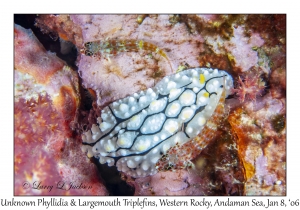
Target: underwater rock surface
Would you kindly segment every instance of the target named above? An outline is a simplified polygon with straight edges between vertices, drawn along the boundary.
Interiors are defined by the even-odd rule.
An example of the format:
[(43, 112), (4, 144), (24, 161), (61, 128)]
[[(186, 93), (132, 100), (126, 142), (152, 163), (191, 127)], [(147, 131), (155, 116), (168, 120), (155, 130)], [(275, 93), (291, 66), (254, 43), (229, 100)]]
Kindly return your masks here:
[(101, 182), (97, 172), (96, 168), (80, 150), (80, 146), (81, 142), (72, 137), (72, 131), (69, 126), (72, 121), (76, 120), (76, 116), (80, 98), (79, 93), (78, 78), (77, 74), (52, 53), (46, 51), (36, 38), (30, 29), (25, 29), (18, 25), (15, 25), (14, 32), (15, 38), (14, 42), (15, 50), (15, 65), (14, 74), (15, 78), (14, 129), (14, 195), (106, 195), (107, 191)]

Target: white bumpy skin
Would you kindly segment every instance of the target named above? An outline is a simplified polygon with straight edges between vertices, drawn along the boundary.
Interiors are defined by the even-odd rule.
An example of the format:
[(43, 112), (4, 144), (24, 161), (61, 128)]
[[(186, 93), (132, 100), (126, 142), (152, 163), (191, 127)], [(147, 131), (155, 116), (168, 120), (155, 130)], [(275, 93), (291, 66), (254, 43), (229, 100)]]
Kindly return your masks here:
[(96, 156), (102, 165), (106, 163), (110, 166), (116, 165), (117, 169), (133, 177), (143, 177), (157, 173), (155, 166), (160, 157), (165, 154), (167, 150), (178, 142), (180, 144), (188, 141), (199, 134), (214, 111), (217, 105), (225, 84), (226, 97), (230, 94), (233, 86), (233, 81), (231, 76), (226, 72), (215, 69), (201, 68), (190, 69), (165, 77), (154, 87), (119, 100), (112, 103), (103, 109), (101, 115), (97, 120), (98, 123), (93, 125), (91, 129), (82, 135), (83, 145), (83, 149), (89, 157)]

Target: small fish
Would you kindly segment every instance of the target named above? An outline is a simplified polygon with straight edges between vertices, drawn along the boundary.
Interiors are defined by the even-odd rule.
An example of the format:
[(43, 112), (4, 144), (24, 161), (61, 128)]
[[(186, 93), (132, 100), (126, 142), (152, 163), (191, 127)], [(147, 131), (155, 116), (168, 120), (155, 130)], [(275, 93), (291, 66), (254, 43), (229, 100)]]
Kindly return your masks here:
[(104, 57), (109, 59), (109, 56), (114, 56), (122, 52), (137, 52), (141, 50), (144, 50), (159, 54), (161, 56), (165, 59), (166, 59), (171, 68), (172, 68), (172, 66), (165, 52), (154, 44), (140, 40), (136, 40), (132, 39), (124, 40), (110, 39), (112, 40), (99, 40), (85, 43), (83, 48), (79, 51), (83, 54), (87, 56), (91, 56), (97, 58), (99, 58)]

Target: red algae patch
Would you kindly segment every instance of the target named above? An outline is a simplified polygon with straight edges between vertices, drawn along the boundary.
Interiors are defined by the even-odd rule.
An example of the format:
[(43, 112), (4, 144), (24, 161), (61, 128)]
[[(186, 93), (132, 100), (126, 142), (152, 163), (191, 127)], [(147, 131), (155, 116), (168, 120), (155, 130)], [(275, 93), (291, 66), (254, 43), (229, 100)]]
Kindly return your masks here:
[(108, 195), (107, 191), (98, 175), (97, 169), (81, 150), (81, 143), (77, 138), (73, 136), (73, 132), (70, 127), (70, 122), (76, 122), (77, 118), (77, 113), (80, 101), (78, 77), (76, 73), (52, 53), (46, 51), (33, 34), (31, 30), (27, 30), (15, 24), (15, 65), (14, 74), (15, 78), (14, 113), (14, 194), (17, 195)]
[(286, 194), (286, 177), (285, 173), (286, 167), (286, 155), (285, 151), (286, 145), (286, 133), (284, 119), (285, 110), (283, 101), (272, 98), (269, 96), (258, 102), (261, 107), (253, 106), (253, 102), (248, 102), (245, 106), (245, 110), (238, 108), (229, 114), (229, 123), (231, 124), (233, 133), (237, 136), (237, 145), (239, 156), (243, 163), (247, 180), (245, 184), (245, 195), (282, 195)]
[(196, 173), (185, 171), (187, 170), (179, 170), (175, 172), (168, 171), (170, 172), (160, 172), (152, 176), (135, 179), (134, 183), (133, 181), (128, 183), (131, 184), (135, 187), (135, 195), (138, 196), (142, 195), (146, 196), (153, 195), (163, 196), (170, 195), (205, 195), (204, 189), (201, 185), (205, 183), (205, 180), (198, 177)]
[(44, 84), (48, 83), (53, 74), (62, 69), (64, 65), (64, 62), (56, 57), (54, 53), (48, 52), (45, 50), (41, 43), (40, 44), (30, 29), (27, 30), (15, 24), (14, 34), (15, 38), (14, 42), (15, 52), (14, 60), (15, 58), (15, 68), (19, 71), (23, 73), (27, 73), (34, 77), (34, 78), (38, 83), (42, 83)]
[(99, 178), (96, 171), (96, 166), (90, 163), (87, 157), (81, 151), (77, 140), (68, 137), (69, 130), (63, 127), (64, 120), (61, 116), (61, 113), (57, 112), (53, 106), (49, 96), (38, 96), (37, 102), (33, 99), (26, 101), (22, 99), (15, 103), (15, 115), (14, 119), (15, 123), (14, 137), (15, 141), (14, 152), (14, 175), (15, 179), (14, 190), (14, 195), (102, 195), (107, 194), (105, 188), (98, 182)]
[(35, 26), (39, 27), (43, 33), (46, 33), (54, 35), (54, 39), (60, 38), (66, 41), (70, 41), (71, 42), (75, 45), (79, 46), (82, 44), (82, 40), (81, 29), (71, 20), (70, 15), (39, 15), (36, 19), (36, 21)]

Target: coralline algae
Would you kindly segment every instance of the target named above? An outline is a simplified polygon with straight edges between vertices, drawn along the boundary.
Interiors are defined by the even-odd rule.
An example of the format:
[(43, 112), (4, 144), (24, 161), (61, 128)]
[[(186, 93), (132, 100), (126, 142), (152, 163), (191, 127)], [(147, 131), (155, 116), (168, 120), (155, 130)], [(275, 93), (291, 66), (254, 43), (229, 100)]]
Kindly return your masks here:
[[(81, 144), (77, 140), (73, 138), (73, 132), (70, 128), (70, 124), (75, 121), (80, 99), (79, 90), (78, 75), (60, 59), (52, 53), (47, 51), (30, 29), (26, 29), (19, 25), (14, 24), (14, 78), (14, 195), (37, 195), (41, 196), (48, 195), (107, 195), (108, 192), (102, 182), (98, 177), (97, 169), (80, 149)], [(70, 185), (78, 185), (81, 183), (86, 186), (92, 186), (84, 190), (76, 188), (71, 188)], [(55, 183), (58, 187), (52, 187)]]
[(89, 130), (82, 135), (83, 145), (83, 149), (88, 155), (97, 157), (102, 164), (106, 163), (110, 166), (116, 165), (119, 171), (122, 171), (134, 177), (142, 177), (155, 174), (157, 171), (156, 164), (162, 156), (166, 154), (169, 149), (177, 144), (183, 144), (188, 141), (199, 135), (209, 119), (213, 114), (224, 91), (226, 96), (230, 94), (233, 83), (232, 77), (226, 72), (215, 69), (201, 68), (195, 68), (187, 70), (165, 77), (154, 87), (119, 100), (112, 103), (103, 109), (101, 115), (97, 120), (97, 124), (93, 124), (91, 130)]

